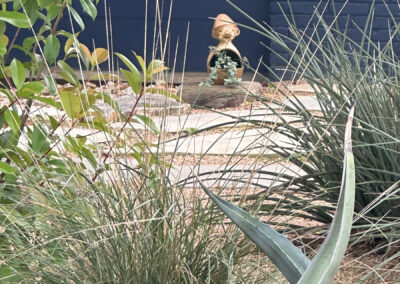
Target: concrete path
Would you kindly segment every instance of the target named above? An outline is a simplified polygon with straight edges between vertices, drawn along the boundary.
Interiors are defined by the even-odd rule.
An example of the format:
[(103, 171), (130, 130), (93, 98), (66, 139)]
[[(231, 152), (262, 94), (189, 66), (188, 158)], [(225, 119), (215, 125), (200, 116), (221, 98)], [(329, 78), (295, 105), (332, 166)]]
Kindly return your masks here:
[(321, 108), (317, 99), (315, 96), (298, 96), (296, 101), (293, 97), (289, 100), (287, 99), (283, 102), (284, 104), (289, 106), (290, 107), (296, 107), (294, 108), (300, 107), (299, 101), (306, 109), (307, 109), (311, 111), (321, 111)]

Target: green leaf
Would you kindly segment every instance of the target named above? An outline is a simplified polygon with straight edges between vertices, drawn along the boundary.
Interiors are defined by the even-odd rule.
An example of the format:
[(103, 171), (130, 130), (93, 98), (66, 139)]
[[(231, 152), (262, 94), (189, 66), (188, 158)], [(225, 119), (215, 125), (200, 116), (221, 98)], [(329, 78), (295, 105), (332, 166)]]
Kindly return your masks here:
[(17, 170), (13, 168), (9, 165), (1, 161), (0, 162), (0, 172), (6, 174), (17, 174), (18, 172)]
[(19, 28), (29, 28), (30, 26), (29, 21), (25, 14), (23, 13), (18, 12), (14, 11), (0, 11), (0, 21), (4, 21), (10, 24)]
[(104, 102), (111, 106), (117, 113), (121, 113), (119, 106), (109, 94), (105, 93), (98, 93), (96, 97), (96, 99), (102, 100)]
[(28, 52), (32, 49), (33, 45), (36, 41), (35, 37), (31, 36), (33, 37), (26, 37), (24, 40), (22, 45), (24, 50), (27, 52)]
[(29, 165), (30, 164), (32, 164), (32, 158), (30, 154), (25, 150), (22, 149), (18, 147), (16, 147), (16, 150), (20, 156), (24, 159), (25, 163)]
[(39, 6), (41, 9), (46, 8), (46, 7), (52, 5), (50, 4), (54, 4), (54, 0), (38, 0)]
[(45, 130), (40, 128), (36, 126), (35, 125), (33, 131), (30, 136), (31, 140), (31, 142), (30, 146), (33, 152), (38, 153), (44, 153), (49, 149), (50, 145), (46, 138), (45, 131), (44, 133)]
[(79, 86), (80, 85), (78, 77), (75, 72), (68, 64), (63, 61), (58, 61), (58, 65), (60, 69), (59, 74), (59, 75), (67, 81), (75, 86)]
[(70, 118), (74, 119), (82, 117), (81, 116), (82, 108), (82, 104), (80, 98), (75, 93), (68, 91), (61, 91), (60, 94), (61, 101), (63, 106), (64, 110)]
[(310, 262), (304, 254), (288, 240), (285, 236), (278, 233), (268, 225), (251, 216), (251, 215), (234, 205), (218, 197), (209, 190), (198, 180), (201, 187), (210, 198), (232, 221), (235, 224), (263, 251), (291, 283), (297, 283), (303, 273), (306, 269)]
[(51, 64), (55, 63), (60, 51), (60, 43), (58, 39), (55, 35), (50, 34), (47, 38), (45, 43), (44, 50), (44, 55), (49, 64)]
[(62, 104), (60, 102), (56, 101), (52, 98), (40, 96), (35, 96), (31, 99), (36, 100), (49, 105), (54, 107), (60, 110), (63, 110)]
[(16, 112), (12, 111), (11, 111), (7, 109), (4, 114), (5, 120), (6, 122), (13, 132), (18, 134), (20, 132), (21, 122), (20, 118)]
[(139, 74), (140, 74), (140, 73), (136, 67), (127, 57), (122, 54), (118, 53), (115, 53), (120, 59), (129, 69), (130, 71), (135, 72)]
[(28, 12), (29, 18), (32, 25), (33, 26), (34, 26), (36, 22), (39, 18), (44, 20), (45, 21), (47, 19), (45, 15), (42, 13), (36, 10), (37, 11), (32, 12)]
[(20, 156), (14, 151), (7, 151), (7, 158), (9, 158), (17, 167), (18, 168), (22, 168), (27, 166), (27, 165), (24, 160), (22, 160)]
[(140, 74), (126, 70), (121, 68), (121, 71), (129, 85), (136, 94), (140, 94), (142, 87)]
[(79, 36), (80, 32), (78, 32), (74, 34), (68, 32), (62, 31), (60, 31), (60, 35), (67, 37), (67, 40), (64, 45), (64, 50), (65, 54), (68, 54), (70, 50), (70, 49), (73, 45), (75, 40), (76, 47), (77, 46), (79, 46), (79, 42), (77, 38)]
[(57, 129), (59, 125), (59, 123), (53, 116), (49, 116), (49, 117), (51, 128), (53, 131)]
[(355, 107), (353, 106), (350, 112), (345, 131), (345, 151), (344, 166), (341, 190), (335, 215), (326, 239), (314, 257), (298, 283), (300, 284), (329, 283), (333, 282), (335, 276), (339, 268), (342, 259), (346, 251), (351, 232), (355, 198), (355, 169), (354, 158), (352, 150), (351, 131)]
[(132, 52), (135, 56), (139, 63), (143, 72), (146, 73), (146, 65), (142, 56), (138, 55), (136, 52), (132, 51)]
[(44, 81), (47, 88), (49, 92), (49, 93), (53, 95), (57, 93), (57, 88), (55, 80), (49, 75), (44, 75)]
[(14, 83), (14, 84), (18, 90), (22, 87), (25, 81), (26, 73), (24, 65), (18, 60), (15, 58), (14, 58), (11, 63), (9, 68), (10, 70), (11, 76)]
[(81, 152), (82, 150), (82, 155), (87, 159), (95, 170), (97, 167), (97, 162), (94, 156), (90, 150), (85, 147), (82, 147)]
[(87, 127), (93, 129), (99, 130), (112, 134), (113, 132), (111, 128), (107, 126), (108, 125), (97, 121), (89, 121), (87, 122), (81, 122), (77, 125), (80, 126)]
[(125, 78), (130, 86), (137, 95), (141, 92), (142, 85), (142, 81), (140, 73), (133, 63), (126, 57), (123, 55), (119, 53), (115, 53), (120, 59), (129, 69), (129, 71), (122, 69), (121, 70)]
[(80, 0), (80, 2), (84, 11), (85, 11), (94, 21), (97, 15), (97, 9), (96, 7), (91, 0)]
[(82, 31), (83, 29), (84, 31), (85, 27), (84, 23), (82, 19), (75, 9), (73, 7), (69, 6), (69, 8), (74, 19), (78, 24), (80, 27)]
[(18, 91), (18, 95), (23, 98), (29, 98), (35, 94), (39, 94), (43, 91), (44, 87), (42, 83), (40, 82), (27, 82), (22, 86), (21, 90)]
[[(38, 36), (40, 36), (44, 34), (46, 32), (51, 30), (50, 26), (44, 25), (46, 26), (43, 26), (39, 29)], [(42, 39), (43, 41), (43, 36)]]
[(83, 93), (80, 94), (80, 99), (82, 102), (82, 110), (86, 111), (90, 109), (94, 104), (96, 101), (96, 95), (97, 94), (88, 92), (87, 94)]
[(134, 120), (135, 120), (141, 124), (149, 128), (153, 133), (157, 135), (159, 134), (159, 130), (157, 126), (152, 119), (145, 115), (136, 115), (134, 116)]
[(62, 5), (58, 4), (56, 5), (54, 5), (49, 8), (47, 14), (47, 19), (49, 22), (53, 20), (57, 17), (60, 12), (62, 8)]

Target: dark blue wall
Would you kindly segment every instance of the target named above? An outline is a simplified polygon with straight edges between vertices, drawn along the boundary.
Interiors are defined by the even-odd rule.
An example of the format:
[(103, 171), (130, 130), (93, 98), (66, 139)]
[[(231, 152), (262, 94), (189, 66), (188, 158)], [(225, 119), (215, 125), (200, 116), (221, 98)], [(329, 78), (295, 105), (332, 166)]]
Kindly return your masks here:
[[(186, 71), (206, 71), (206, 61), (209, 51), (208, 47), (218, 43), (211, 36), (213, 21), (208, 17), (215, 17), (220, 13), (225, 13), (231, 16), (234, 21), (247, 25), (252, 24), (249, 20), (231, 6), (224, 0), (173, 0), (172, 19), (170, 29), (170, 57), (166, 59), (168, 66), (172, 66), (177, 43), (179, 39), (176, 71), (181, 71), (183, 66), (185, 45), (188, 23), (190, 23), (186, 64)], [(114, 50), (127, 55), (133, 60), (131, 49), (142, 55), (144, 51), (145, 0), (108, 0), (106, 5), (110, 6), (112, 18)], [(247, 57), (253, 66), (257, 64), (260, 57), (268, 59), (267, 49), (262, 46), (260, 42), (268, 43), (266, 39), (259, 35), (241, 27), (241, 35), (234, 42), (243, 55)], [(99, 15), (95, 22), (85, 16), (84, 18), (87, 23), (86, 29), (81, 35), (80, 40), (91, 47), (93, 39), (98, 47), (106, 47), (104, 2), (100, 0)], [(236, 4), (259, 21), (268, 21), (270, 4), (268, 0), (234, 0)], [(149, 0), (148, 17), (148, 46), (147, 51), (150, 57), (152, 52), (155, 9), (155, 0)], [(159, 1), (164, 3), (163, 20), (163, 30), (165, 31), (167, 24), (167, 18), (171, 0)]]
[[(349, 0), (338, 20), (339, 25), (343, 30), (347, 29), (347, 34), (355, 41), (359, 43), (363, 34), (357, 29), (357, 25), (363, 29), (372, 5), (373, 0)], [(296, 25), (300, 29), (305, 29), (311, 18), (314, 10), (318, 3), (322, 2), (319, 8), (320, 13), (328, 2), (327, 8), (324, 13), (324, 18), (328, 23), (332, 22), (335, 14), (335, 9), (337, 13), (346, 1), (342, 0), (334, 0), (335, 6), (331, 5), (332, 1), (308, 0), (310, 1), (291, 1), (290, 5), (295, 16)], [(389, 29), (393, 29), (388, 10), (385, 5), (383, 0), (376, 0), (374, 8), (374, 17), (372, 39), (376, 42), (384, 44), (389, 40)], [(271, 0), (270, 23), (273, 29), (285, 35), (290, 36), (287, 22), (283, 14), (291, 14), (287, 0)], [(279, 69), (286, 67), (279, 57), (271, 53), (270, 58), (270, 66), (280, 75)], [(398, 22), (400, 19), (400, 12), (397, 0), (386, 0), (389, 9)], [(288, 60), (289, 54), (281, 48), (272, 43), (271, 48), (278, 52)], [(393, 43), (395, 50), (399, 50), (400, 46), (400, 37), (394, 37)], [(312, 31), (317, 18), (315, 16), (308, 30)]]
[[(237, 23), (256, 27), (249, 19), (230, 5), (224, 0), (174, 0), (173, 4), (169, 43), (169, 55), (166, 59), (168, 66), (172, 67), (177, 46), (178, 46), (176, 71), (181, 71), (183, 66), (186, 36), (188, 23), (190, 24), (186, 62), (186, 71), (206, 71), (206, 60), (209, 51), (208, 47), (218, 43), (211, 36), (213, 21), (208, 17), (214, 17), (220, 13), (225, 13), (231, 16)], [(80, 40), (92, 49), (94, 40), (96, 47), (106, 47), (107, 39), (105, 31), (105, 20), (104, 5), (105, 1), (111, 10), (113, 31), (113, 43), (114, 51), (122, 52), (134, 61), (131, 49), (140, 54), (144, 54), (144, 46), (145, 0), (100, 0), (98, 8), (99, 14), (95, 22), (87, 16), (83, 15), (87, 28), (81, 33)], [(291, 14), (287, 0), (233, 0), (234, 3), (261, 23), (266, 21), (275, 30), (290, 37), (288, 26), (284, 14)], [(276, 71), (285, 67), (282, 61), (275, 55), (269, 52), (263, 45), (269, 45), (268, 40), (261, 35), (244, 27), (240, 27), (242, 33), (234, 42), (244, 56), (248, 58), (252, 66), (257, 66), (260, 57), (263, 56), (263, 61)], [(356, 41), (361, 40), (361, 35), (356, 26), (364, 27), (373, 0), (349, 0), (338, 21), (341, 28), (347, 29), (347, 33)], [(298, 28), (304, 29), (309, 22), (316, 6), (321, 2), (320, 9), (321, 13), (326, 3), (330, 3), (324, 13), (324, 17), (328, 23), (334, 18), (335, 10), (339, 11), (345, 0), (334, 0), (335, 6), (333, 6), (331, 1), (309, 0), (292, 0), (291, 5)], [(375, 12), (372, 39), (377, 42), (386, 43), (389, 37), (388, 28), (393, 29), (388, 11), (383, 0), (376, 0), (374, 8)], [(150, 57), (153, 49), (153, 36), (155, 9), (156, 0), (148, 0), (148, 45), (147, 52)], [(172, 0), (159, 0), (164, 6), (162, 14), (163, 20), (162, 28), (165, 34), (170, 4)], [(400, 10), (396, 0), (386, 0), (389, 9), (398, 22), (400, 19)], [(272, 43), (271, 48), (286, 58), (290, 58), (288, 53)], [(70, 31), (71, 29), (68, 17), (64, 17), (60, 27)], [(394, 38), (393, 45), (397, 51), (400, 47), (400, 36)], [(31, 32), (25, 32), (20, 38), (31, 35)], [(7, 30), (11, 35), (15, 29)], [(75, 27), (78, 32), (79, 28), (76, 23)], [(14, 52), (19, 56), (21, 52)]]

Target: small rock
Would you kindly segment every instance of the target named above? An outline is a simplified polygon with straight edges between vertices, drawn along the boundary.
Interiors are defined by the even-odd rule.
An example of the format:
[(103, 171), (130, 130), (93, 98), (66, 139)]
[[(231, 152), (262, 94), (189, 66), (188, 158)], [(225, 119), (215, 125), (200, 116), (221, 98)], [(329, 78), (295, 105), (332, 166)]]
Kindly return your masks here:
[(128, 88), (129, 86), (129, 84), (124, 82), (125, 83), (120, 83), (119, 86), (120, 90), (124, 90)]

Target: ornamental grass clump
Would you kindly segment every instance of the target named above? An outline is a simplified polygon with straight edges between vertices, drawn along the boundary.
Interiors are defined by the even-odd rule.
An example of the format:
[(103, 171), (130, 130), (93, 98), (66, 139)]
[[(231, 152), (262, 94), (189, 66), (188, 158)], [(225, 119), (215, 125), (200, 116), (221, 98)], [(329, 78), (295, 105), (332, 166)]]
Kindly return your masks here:
[[(271, 46), (276, 46), (290, 54), (289, 58), (282, 57), (280, 53), (269, 47), (270, 51), (280, 58), (287, 65), (278, 74), (267, 66), (270, 70), (272, 77), (278, 78), (280, 82), (271, 82), (279, 93), (287, 98), (287, 105), (282, 105), (285, 113), (277, 112), (279, 119), (270, 129), (288, 138), (291, 142), (284, 146), (273, 143), (268, 148), (285, 160), (300, 167), (305, 173), (299, 177), (295, 175), (282, 175), (277, 178), (283, 183), (274, 187), (273, 191), (281, 193), (284, 197), (278, 200), (281, 205), (275, 214), (291, 215), (296, 210), (301, 209), (302, 216), (308, 219), (328, 224), (332, 221), (332, 213), (339, 195), (343, 155), (342, 150), (346, 118), (353, 103), (357, 103), (357, 108), (353, 130), (353, 142), (356, 171), (355, 217), (352, 238), (353, 242), (367, 239), (392, 241), (400, 235), (400, 186), (400, 64), (393, 42), (400, 30), (400, 25), (392, 15), (389, 43), (381, 44), (373, 40), (372, 33), (374, 22), (374, 4), (369, 14), (364, 27), (357, 26), (362, 40), (357, 42), (347, 35), (346, 29), (339, 28), (338, 19), (346, 5), (342, 6), (332, 22), (325, 22), (325, 15), (315, 12), (306, 30), (299, 30), (290, 14), (286, 17), (290, 32), (289, 36), (272, 30), (254, 21), (257, 30), (272, 42)], [(283, 82), (283, 78), (301, 79), (308, 83), (313, 89), (320, 108), (320, 112), (312, 112), (305, 107), (299, 98), (288, 96)], [(261, 212), (270, 212), (271, 206), (266, 205), (260, 207)], [(294, 122), (287, 121), (287, 115), (296, 118)], [(323, 12), (329, 2), (320, 4)], [(268, 103), (267, 99), (259, 97), (258, 100)], [(259, 126), (266, 124), (260, 121)]]

